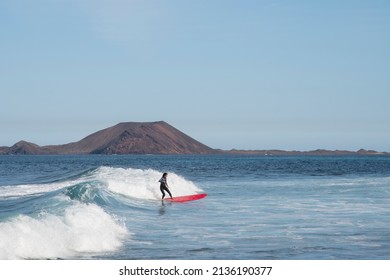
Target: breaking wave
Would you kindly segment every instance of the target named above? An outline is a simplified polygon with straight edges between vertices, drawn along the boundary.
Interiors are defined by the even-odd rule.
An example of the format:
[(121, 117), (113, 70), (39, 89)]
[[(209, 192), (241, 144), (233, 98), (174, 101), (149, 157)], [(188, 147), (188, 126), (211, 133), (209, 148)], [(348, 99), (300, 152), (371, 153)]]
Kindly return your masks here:
[[(156, 170), (148, 169), (147, 170), (127, 168), (99, 167), (74, 177), (57, 182), (52, 182), (44, 184), (32, 184), (0, 187), (0, 202), (2, 206), (2, 213), (0, 213), (0, 259), (54, 259), (59, 258), (70, 259), (119, 251), (125, 242), (130, 242), (132, 234), (125, 218), (121, 218), (118, 214), (118, 209), (125, 211), (132, 211), (131, 205), (135, 202), (149, 203), (160, 199), (161, 195), (158, 181), (163, 173)], [(176, 174), (170, 173), (168, 180), (172, 193), (176, 196), (184, 195), (202, 191), (195, 184)]]

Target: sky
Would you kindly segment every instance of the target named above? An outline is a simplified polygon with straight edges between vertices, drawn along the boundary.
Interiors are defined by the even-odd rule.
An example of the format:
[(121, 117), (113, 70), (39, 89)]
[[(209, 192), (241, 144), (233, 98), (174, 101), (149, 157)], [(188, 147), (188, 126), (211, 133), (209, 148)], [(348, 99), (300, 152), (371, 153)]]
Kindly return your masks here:
[(77, 141), (90, 134), (121, 122), (135, 121), (144, 122), (163, 120), (197, 140), (213, 148), (228, 149), (278, 149), (291, 150), (338, 149), (357, 150), (361, 148), (390, 152), (390, 0), (330, 0), (324, 1), (234, 0), (0, 0), (0, 146), (11, 146), (22, 139), (39, 145), (62, 144)]

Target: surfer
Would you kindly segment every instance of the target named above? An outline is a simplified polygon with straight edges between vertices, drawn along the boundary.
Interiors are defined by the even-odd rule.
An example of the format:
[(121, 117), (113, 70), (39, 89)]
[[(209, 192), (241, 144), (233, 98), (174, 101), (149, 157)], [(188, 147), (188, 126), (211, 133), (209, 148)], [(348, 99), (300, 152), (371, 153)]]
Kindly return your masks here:
[(170, 193), (167, 182), (167, 175), (168, 175), (167, 173), (163, 173), (163, 175), (161, 179), (159, 180), (160, 184), (160, 190), (162, 193), (162, 198), (163, 200), (165, 196), (165, 192), (166, 190), (172, 199), (171, 191)]

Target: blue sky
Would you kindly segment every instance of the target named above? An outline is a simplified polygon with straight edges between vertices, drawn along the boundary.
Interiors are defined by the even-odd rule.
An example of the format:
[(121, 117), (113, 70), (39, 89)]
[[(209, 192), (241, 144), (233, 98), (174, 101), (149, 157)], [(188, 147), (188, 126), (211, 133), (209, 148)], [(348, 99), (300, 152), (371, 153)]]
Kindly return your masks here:
[(2, 104), (0, 114), (0, 145), (9, 146), (22, 139), (41, 145), (66, 143), (76, 141), (93, 132), (126, 121), (165, 121), (198, 140), (214, 148), (310, 150), (319, 148), (356, 150), (362, 148), (390, 152), (390, 2), (386, 0), (291, 1), (265, 0), (168, 0), (162, 1), (126, 0), (4, 0), (0, 2), (0, 99)]

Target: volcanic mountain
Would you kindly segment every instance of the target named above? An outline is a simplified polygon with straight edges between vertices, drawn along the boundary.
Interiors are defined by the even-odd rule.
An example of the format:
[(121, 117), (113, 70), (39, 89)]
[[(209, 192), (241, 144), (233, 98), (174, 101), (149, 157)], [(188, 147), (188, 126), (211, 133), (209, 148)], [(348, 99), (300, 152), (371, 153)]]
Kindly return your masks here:
[(126, 122), (101, 130), (90, 135), (77, 142), (61, 145), (39, 146), (35, 144), (24, 141), (20, 141), (11, 147), (2, 147), (1, 152), (7, 154), (205, 154), (218, 153), (217, 151), (197, 141), (163, 121), (157, 122)]

